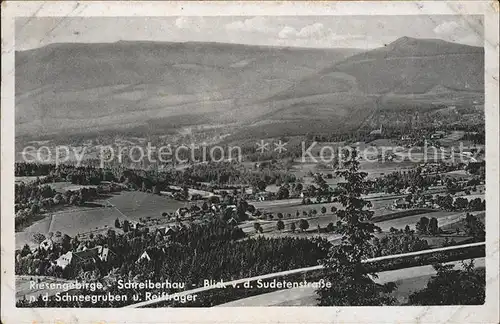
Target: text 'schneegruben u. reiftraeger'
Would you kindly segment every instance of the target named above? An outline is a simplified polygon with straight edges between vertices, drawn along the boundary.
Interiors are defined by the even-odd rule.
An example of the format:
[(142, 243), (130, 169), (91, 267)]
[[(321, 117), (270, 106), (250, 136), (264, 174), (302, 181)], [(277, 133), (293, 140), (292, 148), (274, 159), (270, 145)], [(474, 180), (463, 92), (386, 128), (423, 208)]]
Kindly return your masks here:
[[(101, 302), (118, 301), (127, 301), (136, 302), (149, 301), (161, 299), (167, 302), (172, 301), (183, 303), (196, 301), (200, 290), (189, 294), (189, 290), (200, 288), (217, 289), (231, 288), (236, 289), (277, 289), (310, 288), (317, 289), (327, 287), (331, 287), (331, 283), (323, 280), (311, 282), (305, 280), (299, 281), (277, 280), (279, 279), (265, 280), (260, 279), (251, 281), (227, 282), (220, 280), (205, 279), (202, 285), (193, 284), (189, 285), (183, 282), (172, 282), (167, 280), (159, 282), (149, 280), (141, 281), (133, 281), (120, 279), (116, 283), (117, 290), (111, 292), (108, 285), (98, 282), (63, 282), (53, 283), (30, 281), (30, 290), (37, 291), (43, 290), (48, 291), (58, 291), (54, 293), (46, 292), (40, 295), (42, 299), (47, 299), (53, 295), (56, 301), (62, 301), (89, 302), (97, 304)], [(133, 291), (133, 295), (127, 292)], [(83, 291), (87, 292), (82, 294)]]

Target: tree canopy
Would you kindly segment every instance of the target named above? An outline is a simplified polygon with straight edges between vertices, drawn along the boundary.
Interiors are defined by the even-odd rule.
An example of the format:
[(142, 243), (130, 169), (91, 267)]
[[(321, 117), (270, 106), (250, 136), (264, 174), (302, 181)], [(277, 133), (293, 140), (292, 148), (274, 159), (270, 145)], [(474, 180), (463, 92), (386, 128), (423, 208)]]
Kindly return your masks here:
[(415, 305), (479, 305), (484, 303), (485, 299), (485, 273), (484, 269), (475, 269), (473, 260), (468, 263), (462, 262), (463, 269), (454, 269), (455, 265), (434, 265), (437, 274), (431, 278), (425, 288), (410, 295), (409, 300), (410, 304)]

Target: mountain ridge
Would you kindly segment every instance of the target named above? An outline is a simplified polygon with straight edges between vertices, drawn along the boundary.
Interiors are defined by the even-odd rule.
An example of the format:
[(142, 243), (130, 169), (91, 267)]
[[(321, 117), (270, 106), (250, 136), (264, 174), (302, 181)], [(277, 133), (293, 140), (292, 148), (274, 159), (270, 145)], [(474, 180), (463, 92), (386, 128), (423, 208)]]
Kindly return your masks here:
[(331, 127), (344, 130), (357, 127), (388, 97), (395, 96), (400, 100), (407, 94), (409, 100), (421, 100), (418, 96), (439, 96), (431, 91), (438, 88), (440, 93), (451, 97), (456, 93), (483, 93), (484, 49), (438, 40), (403, 37), (383, 47), (366, 51), (355, 49), (325, 49), (259, 46), (239, 44), (190, 42), (139, 42), (131, 41), (79, 44), (72, 43), (52, 44), (38, 49), (16, 52), (16, 135), (84, 132), (88, 129), (108, 129), (119, 128), (123, 125), (146, 125), (155, 120), (167, 121), (182, 115), (186, 125), (211, 124), (239, 123), (245, 128), (278, 123), (284, 127), (289, 123), (291, 132), (305, 133), (306, 120), (316, 120), (327, 129)]

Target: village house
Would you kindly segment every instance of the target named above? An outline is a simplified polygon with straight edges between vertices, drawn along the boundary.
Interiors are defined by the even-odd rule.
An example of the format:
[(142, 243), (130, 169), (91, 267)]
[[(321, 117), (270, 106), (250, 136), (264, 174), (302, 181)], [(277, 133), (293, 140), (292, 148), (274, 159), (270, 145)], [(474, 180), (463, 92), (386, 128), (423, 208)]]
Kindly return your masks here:
[(251, 195), (255, 193), (255, 189), (252, 187), (248, 187), (245, 189), (245, 193), (249, 195)]
[(55, 264), (59, 266), (64, 269), (69, 265), (73, 263), (86, 261), (89, 260), (96, 262), (98, 258), (101, 262), (107, 262), (111, 251), (106, 247), (101, 246), (97, 246), (90, 249), (85, 247), (78, 251), (70, 251), (62, 255), (56, 260)]
[(146, 261), (151, 261), (151, 257), (149, 255), (147, 251), (144, 251), (139, 257), (137, 261), (138, 262), (139, 262), (144, 259), (148, 260)]
[(85, 243), (86, 242), (81, 242), (77, 248), (76, 251), (79, 252), (84, 251), (88, 249)]
[(166, 196), (172, 198), (174, 197), (174, 192), (170, 191), (160, 191), (160, 195)]
[(409, 194), (414, 193), (415, 190), (416, 189), (410, 186), (406, 187), (405, 189), (403, 189), (402, 193), (405, 194)]
[(263, 191), (256, 194), (256, 196), (257, 200), (260, 201), (270, 200), (270, 199), (272, 196), (271, 192)]
[(145, 250), (144, 251), (139, 257), (136, 262), (138, 263), (143, 260), (151, 261), (152, 259), (159, 256), (159, 254), (161, 254), (163, 253), (163, 249), (159, 249), (159, 247), (153, 247)]
[(381, 136), (383, 131), (382, 124), (379, 129), (373, 130), (370, 132), (370, 135), (375, 136)]
[(133, 230), (141, 228), (145, 226), (145, 225), (139, 222), (135, 221), (130, 221), (129, 223), (130, 225), (130, 229), (134, 229)]
[(128, 189), (127, 185), (121, 183), (117, 183), (108, 181), (101, 181), (97, 188), (96, 187), (97, 192), (102, 193), (107, 193), (122, 190), (126, 190)]
[(425, 208), (431, 208), (433, 207), (433, 203), (430, 201), (424, 201), (421, 206)]
[(102, 262), (107, 262), (110, 252), (109, 248), (101, 246), (97, 246), (97, 255)]
[(436, 131), (436, 132), (432, 134), (430, 138), (433, 139), (441, 139), (445, 136), (445, 132), (443, 131)]
[(73, 252), (70, 251), (65, 254), (61, 255), (56, 261), (56, 265), (64, 269), (72, 262), (73, 258)]
[(191, 213), (188, 208), (182, 207), (178, 209), (177, 209), (175, 213), (175, 216), (180, 218), (191, 217)]
[(402, 198), (401, 198), (394, 200), (393, 204), (393, 208), (400, 209), (405, 209), (409, 208), (411, 204), (409, 202)]
[(155, 230), (157, 231), (155, 232), (160, 233), (161, 236), (166, 237), (164, 236), (168, 237), (174, 234), (175, 232), (176, 231), (172, 228), (168, 226), (164, 227), (160, 227)]
[(216, 213), (220, 211), (220, 209), (218, 205), (214, 204), (213, 203), (210, 207), (210, 208), (212, 211), (212, 212)]
[(226, 209), (229, 209), (235, 212), (237, 211), (237, 206), (235, 205), (228, 205), (227, 204)]

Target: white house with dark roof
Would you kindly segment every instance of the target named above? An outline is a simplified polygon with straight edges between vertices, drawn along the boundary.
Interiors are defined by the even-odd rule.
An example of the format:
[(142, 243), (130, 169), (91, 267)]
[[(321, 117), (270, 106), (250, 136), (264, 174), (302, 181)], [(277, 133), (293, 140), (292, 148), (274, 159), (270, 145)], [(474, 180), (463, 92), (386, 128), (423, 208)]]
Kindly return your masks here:
[(144, 259), (145, 259), (149, 261), (151, 261), (151, 257), (149, 255), (147, 251), (144, 251), (139, 257), (137, 261), (138, 262), (139, 262)]
[(73, 258), (73, 252), (70, 251), (65, 254), (61, 255), (56, 261), (56, 265), (62, 267), (60, 268), (64, 269), (72, 262)]
[(41, 242), (39, 246), (41, 250), (42, 249), (48, 251), (53, 249), (54, 244), (51, 238), (46, 238), (45, 240)]
[(109, 248), (98, 245), (98, 246), (89, 249), (86, 246), (78, 251), (70, 251), (62, 255), (57, 259), (55, 263), (63, 269), (73, 262), (76, 262), (88, 260), (93, 260), (94, 262), (98, 259), (104, 262), (108, 262), (109, 255), (113, 252)]

